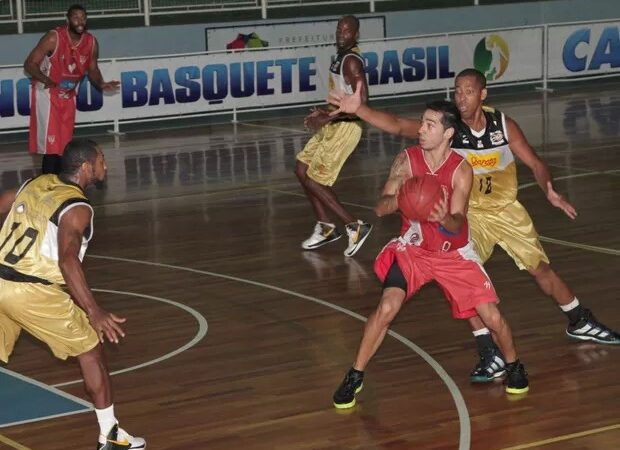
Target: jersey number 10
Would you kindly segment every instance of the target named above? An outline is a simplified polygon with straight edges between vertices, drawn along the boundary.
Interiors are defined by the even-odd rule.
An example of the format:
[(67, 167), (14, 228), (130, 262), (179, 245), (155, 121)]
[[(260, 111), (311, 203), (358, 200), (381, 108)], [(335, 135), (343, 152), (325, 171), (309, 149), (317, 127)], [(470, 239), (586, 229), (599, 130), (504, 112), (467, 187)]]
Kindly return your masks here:
[[(35, 242), (39, 232), (35, 229), (29, 226), (24, 233), (20, 237), (16, 239), (14, 245), (4, 258), (4, 261), (10, 264), (15, 264), (21, 260), (28, 252)], [(0, 246), (0, 252), (1, 252), (13, 236), (14, 232), (21, 224), (15, 221), (11, 226), (11, 230), (8, 236)], [(29, 239), (28, 243), (21, 253), (17, 254), (15, 252), (17, 248), (25, 239)]]

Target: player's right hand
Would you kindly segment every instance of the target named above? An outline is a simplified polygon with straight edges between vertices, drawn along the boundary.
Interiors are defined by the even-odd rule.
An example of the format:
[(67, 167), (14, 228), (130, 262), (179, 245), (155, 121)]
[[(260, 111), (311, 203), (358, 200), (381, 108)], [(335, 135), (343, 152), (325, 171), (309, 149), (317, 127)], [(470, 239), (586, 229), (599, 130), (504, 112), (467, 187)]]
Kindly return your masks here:
[(122, 318), (106, 311), (102, 309), (98, 309), (89, 314), (89, 320), (99, 337), (100, 342), (103, 343), (105, 337), (112, 343), (118, 344), (120, 337), (126, 337), (122, 329), (118, 324), (126, 322), (126, 318)]

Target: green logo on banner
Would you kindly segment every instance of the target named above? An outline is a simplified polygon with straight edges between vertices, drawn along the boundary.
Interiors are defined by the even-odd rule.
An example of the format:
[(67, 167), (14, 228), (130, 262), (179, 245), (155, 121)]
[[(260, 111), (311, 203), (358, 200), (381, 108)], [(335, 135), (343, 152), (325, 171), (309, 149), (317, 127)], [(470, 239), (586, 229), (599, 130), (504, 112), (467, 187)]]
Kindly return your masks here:
[(507, 43), (503, 38), (495, 34), (491, 34), (479, 41), (474, 50), (474, 67), (479, 71), (484, 74), (487, 80), (491, 81), (499, 79), (505, 72), (508, 66), (510, 57), (510, 51)]

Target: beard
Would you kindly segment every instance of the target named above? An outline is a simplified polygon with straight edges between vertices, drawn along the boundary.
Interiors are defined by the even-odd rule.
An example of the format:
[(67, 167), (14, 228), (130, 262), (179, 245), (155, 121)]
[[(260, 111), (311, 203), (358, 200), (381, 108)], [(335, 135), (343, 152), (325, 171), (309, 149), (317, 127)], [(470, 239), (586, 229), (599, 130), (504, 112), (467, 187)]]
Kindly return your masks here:
[(106, 179), (102, 179), (98, 180), (95, 180), (95, 182), (93, 184), (96, 190), (105, 190), (106, 186), (107, 188), (107, 183)]
[(84, 33), (86, 30), (86, 25), (83, 25), (81, 30), (77, 29), (80, 27), (76, 27), (72, 25), (74, 24), (69, 23), (68, 28), (69, 26), (69, 29), (72, 33), (80, 35)]

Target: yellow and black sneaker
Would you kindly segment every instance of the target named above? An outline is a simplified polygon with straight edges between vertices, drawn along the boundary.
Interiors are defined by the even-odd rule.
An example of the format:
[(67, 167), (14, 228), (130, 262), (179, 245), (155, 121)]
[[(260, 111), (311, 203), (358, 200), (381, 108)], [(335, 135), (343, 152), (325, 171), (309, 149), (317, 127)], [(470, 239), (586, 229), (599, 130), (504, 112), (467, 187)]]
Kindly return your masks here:
[(333, 403), (336, 408), (343, 409), (352, 408), (356, 402), (355, 395), (361, 391), (363, 387), (363, 378), (364, 372), (351, 368), (346, 374), (344, 379), (336, 391), (333, 396)]
[(348, 257), (355, 255), (367, 238), (372, 230), (373, 225), (357, 220), (358, 221), (347, 224), (345, 228), (348, 236), (348, 246), (344, 252), (344, 255)]
[(507, 374), (506, 383), (506, 392), (509, 394), (523, 394), (529, 391), (529, 386), (528, 375), (523, 365), (518, 360), (514, 362), (506, 365)]
[(139, 449), (141, 450), (146, 448), (146, 444), (143, 438), (135, 437), (130, 435), (116, 424), (111, 429), (107, 436), (100, 435), (97, 446), (97, 450), (130, 450)]
[(305, 250), (314, 250), (328, 243), (333, 242), (341, 238), (341, 233), (337, 229), (334, 224), (325, 223), (320, 221), (316, 223), (313, 234), (307, 239), (303, 241), (301, 246)]

